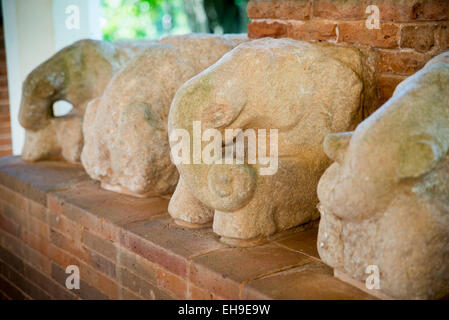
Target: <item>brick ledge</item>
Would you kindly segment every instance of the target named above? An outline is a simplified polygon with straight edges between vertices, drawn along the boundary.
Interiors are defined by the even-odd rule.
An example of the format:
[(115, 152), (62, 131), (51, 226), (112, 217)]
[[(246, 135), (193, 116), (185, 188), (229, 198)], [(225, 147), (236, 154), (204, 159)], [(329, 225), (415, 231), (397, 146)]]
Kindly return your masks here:
[[(85, 174), (82, 167), (59, 162), (26, 163), (17, 157), (2, 157), (0, 164), (0, 297), (20, 299), (373, 299), (373, 297), (333, 277), (332, 270), (320, 261), (316, 248), (317, 225), (304, 230), (298, 229), (265, 245), (252, 248), (230, 248), (219, 242), (217, 237), (210, 229), (200, 230), (188, 230), (175, 225), (167, 214), (168, 200), (156, 198), (148, 199), (137, 199), (103, 190)], [(65, 268), (69, 265), (76, 265), (80, 268), (81, 280), (81, 290), (70, 291), (65, 288)]]

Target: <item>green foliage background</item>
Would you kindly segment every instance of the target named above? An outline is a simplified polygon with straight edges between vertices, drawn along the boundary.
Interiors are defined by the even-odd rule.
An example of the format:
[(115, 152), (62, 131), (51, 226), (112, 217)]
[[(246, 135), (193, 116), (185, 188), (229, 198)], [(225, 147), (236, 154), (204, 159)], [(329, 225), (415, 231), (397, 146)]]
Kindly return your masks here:
[(168, 34), (184, 34), (192, 32), (231, 33), (245, 33), (248, 20), (246, 13), (246, 7), (248, 0), (102, 0), (102, 28), (104, 40), (110, 41), (142, 39), (156, 39)]

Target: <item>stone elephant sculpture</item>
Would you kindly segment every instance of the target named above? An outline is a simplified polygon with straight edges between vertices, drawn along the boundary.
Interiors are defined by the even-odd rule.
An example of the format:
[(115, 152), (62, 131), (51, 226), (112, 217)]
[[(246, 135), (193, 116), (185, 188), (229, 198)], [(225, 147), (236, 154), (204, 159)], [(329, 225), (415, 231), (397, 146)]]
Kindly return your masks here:
[(83, 128), (85, 143), (81, 157), (83, 166), (92, 179), (101, 181), (102, 188), (139, 197), (162, 196), (171, 196), (178, 180), (178, 172), (171, 161), (167, 130), (167, 121), (170, 105), (177, 89), (186, 81), (211, 65), (238, 44), (237, 40), (244, 41), (246, 37), (235, 36), (231, 39), (224, 36), (201, 34), (180, 36), (169, 36), (146, 48), (115, 76), (101, 97), (92, 101), (87, 108)]
[[(169, 205), (169, 212), (178, 224), (192, 228), (208, 226), (213, 222), (213, 229), (228, 245), (247, 246), (258, 244), (268, 236), (318, 218), (316, 188), (319, 178), (330, 163), (321, 146), (326, 134), (340, 131), (340, 128), (354, 128), (361, 120), (363, 109), (374, 101), (372, 69), (367, 56), (359, 50), (328, 45), (311, 44), (294, 40), (265, 38), (241, 44), (223, 57), (214, 65), (188, 81), (179, 89), (172, 103), (169, 116), (169, 132), (173, 158), (185, 160), (175, 161), (181, 177)], [(220, 147), (236, 145), (236, 140), (252, 135), (263, 140), (264, 131), (266, 151), (258, 163), (249, 163), (248, 153), (254, 149), (254, 143), (245, 145), (245, 159), (239, 163), (230, 161), (227, 155), (222, 156), (222, 149), (213, 152), (219, 161), (198, 162), (194, 157), (195, 147), (204, 151), (212, 140)], [(194, 136), (211, 129), (217, 135), (195, 139)], [(276, 166), (271, 174), (263, 173), (270, 161)], [(226, 136), (226, 131), (232, 129), (237, 130), (237, 136)], [(277, 138), (270, 135), (272, 129), (277, 129)], [(257, 152), (259, 157), (263, 148), (259, 144)], [(277, 148), (278, 152), (274, 157), (270, 150)], [(186, 140), (189, 146), (181, 148)]]
[[(21, 103), (19, 114), (19, 122), (26, 130), (25, 142), (21, 156), (26, 160), (34, 161), (46, 159), (59, 158), (78, 163), (83, 144), (82, 127), (82, 119), (88, 102), (101, 95), (112, 77), (119, 70), (137, 53), (150, 42), (122, 42), (113, 44), (104, 41), (88, 40), (80, 40), (58, 52), (31, 72), (23, 83)], [(60, 117), (55, 117), (53, 111), (53, 104), (61, 99), (71, 103), (73, 107), (68, 115)]]
[(318, 241), (318, 251), (324, 262), (356, 280), (365, 281), (367, 266), (375, 266), (379, 274), (378, 289), (393, 298), (408, 299), (439, 298), (449, 293), (449, 160), (448, 156), (449, 142), (449, 53), (433, 59), (420, 71), (400, 83), (391, 99), (362, 123), (352, 132), (329, 134), (324, 143), (325, 152), (335, 161), (325, 172), (318, 185), (321, 213)]

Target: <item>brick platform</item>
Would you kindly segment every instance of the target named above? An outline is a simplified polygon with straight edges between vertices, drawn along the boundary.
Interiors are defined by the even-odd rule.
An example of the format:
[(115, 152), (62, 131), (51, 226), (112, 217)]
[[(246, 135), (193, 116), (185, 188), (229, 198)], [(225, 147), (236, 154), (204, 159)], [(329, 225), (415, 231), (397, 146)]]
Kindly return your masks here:
[[(397, 85), (406, 78), (422, 68), (429, 59), (449, 49), (449, 1), (445, 0), (301, 0), (253, 0), (248, 3), (247, 9), (248, 15), (251, 20), (248, 26), (248, 34), (250, 38), (272, 37), (279, 38), (290, 38), (312, 42), (326, 41), (345, 46), (352, 46), (365, 48), (372, 51), (376, 60), (376, 77), (380, 106), (391, 97)], [(375, 5), (379, 10), (380, 24), (378, 29), (367, 29), (366, 20), (371, 15), (365, 12), (370, 5)], [(371, 114), (375, 109), (366, 111), (365, 117)]]
[[(316, 248), (317, 225), (300, 228), (263, 246), (245, 249), (228, 247), (217, 241), (217, 237), (210, 229), (190, 230), (176, 226), (167, 214), (168, 200), (155, 198), (151, 199), (138, 199), (102, 190), (98, 184), (89, 179), (80, 166), (56, 162), (26, 163), (17, 157), (2, 157), (0, 164), (0, 297), (15, 299), (296, 299), (372, 299), (373, 297), (333, 277), (332, 270), (320, 261)], [(65, 270), (68, 265), (79, 266), (81, 277), (80, 290), (71, 291), (65, 288), (66, 275)]]

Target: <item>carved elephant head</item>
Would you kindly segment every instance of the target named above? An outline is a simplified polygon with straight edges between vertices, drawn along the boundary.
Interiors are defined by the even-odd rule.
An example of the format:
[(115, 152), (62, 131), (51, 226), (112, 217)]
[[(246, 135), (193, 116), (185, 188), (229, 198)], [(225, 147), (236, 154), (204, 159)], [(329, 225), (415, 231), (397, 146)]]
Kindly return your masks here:
[(374, 264), (380, 271), (380, 289), (395, 298), (438, 298), (449, 292), (449, 163), (447, 154), (449, 147), (449, 61), (444, 57), (437, 57), (423, 69), (400, 84), (391, 99), (383, 106), (358, 126), (354, 132), (331, 134), (324, 140), (324, 151), (335, 161), (319, 181), (318, 190), (322, 218), (320, 224), (318, 243), (319, 254), (326, 263), (356, 279), (364, 281), (366, 268)]
[(82, 154), (82, 162), (87, 172), (93, 179), (101, 181), (103, 188), (139, 197), (162, 196), (171, 196), (178, 180), (178, 173), (170, 158), (167, 125), (168, 112), (173, 98), (178, 88), (186, 81), (214, 63), (223, 55), (235, 47), (235, 43), (222, 36), (201, 34), (194, 35), (172, 36), (163, 39), (158, 43), (146, 48), (123, 68), (111, 81), (102, 97), (91, 102), (87, 109), (84, 124), (85, 145)]
[[(181, 178), (169, 207), (169, 213), (181, 224), (195, 227), (207, 225), (213, 220), (214, 229), (227, 243), (237, 240), (255, 240), (315, 219), (318, 215), (316, 209), (317, 200), (315, 189), (319, 178), (330, 163), (320, 146), (326, 134), (339, 131), (343, 128), (353, 128), (361, 119), (362, 110), (368, 102), (362, 98), (370, 96), (367, 84), (370, 80), (362, 53), (358, 50), (327, 45), (315, 45), (287, 39), (279, 40), (267, 38), (242, 44), (227, 54), (217, 63), (183, 85), (174, 97), (169, 116), (169, 135), (176, 135), (180, 128), (185, 131), (190, 146), (188, 160), (177, 165)], [(195, 157), (195, 146), (207, 150), (212, 137), (217, 146), (227, 147), (234, 145), (236, 151), (238, 139), (257, 141), (245, 145), (244, 150), (247, 155), (243, 161), (233, 163), (222, 160), (235, 155), (235, 151), (223, 156), (221, 163), (199, 161)], [(178, 153), (179, 143), (174, 138), (171, 143), (172, 153)], [(248, 159), (248, 155), (256, 151), (258, 161), (252, 164)], [(199, 142), (195, 137), (198, 130), (206, 134)], [(236, 135), (226, 136), (226, 131), (234, 128)], [(267, 166), (271, 169), (271, 174), (266, 174)], [(270, 152), (277, 148), (278, 154)]]
[[(80, 40), (58, 52), (48, 60), (40, 65), (29, 74), (23, 85), (19, 121), (26, 130), (26, 137), (22, 157), (27, 160), (33, 161), (61, 157), (70, 161), (79, 161), (80, 154), (83, 144), (82, 129), (82, 120), (87, 104), (93, 99), (101, 95), (112, 77), (133, 55), (147, 44), (125, 43), (112, 44), (107, 42), (90, 40)], [(53, 111), (53, 104), (61, 99), (72, 104), (73, 108), (67, 116), (55, 117)], [(67, 126), (69, 122), (69, 131)]]

